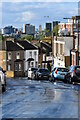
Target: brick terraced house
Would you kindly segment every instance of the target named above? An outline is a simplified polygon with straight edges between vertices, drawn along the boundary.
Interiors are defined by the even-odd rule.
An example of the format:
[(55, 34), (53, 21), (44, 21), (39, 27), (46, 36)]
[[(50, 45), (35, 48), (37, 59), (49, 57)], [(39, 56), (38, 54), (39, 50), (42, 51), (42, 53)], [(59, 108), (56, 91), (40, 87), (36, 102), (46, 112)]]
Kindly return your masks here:
[(7, 54), (6, 55), (7, 69), (6, 71), (7, 77), (20, 77), (24, 76), (24, 48), (15, 43), (16, 42), (10, 41), (6, 41), (6, 48)]

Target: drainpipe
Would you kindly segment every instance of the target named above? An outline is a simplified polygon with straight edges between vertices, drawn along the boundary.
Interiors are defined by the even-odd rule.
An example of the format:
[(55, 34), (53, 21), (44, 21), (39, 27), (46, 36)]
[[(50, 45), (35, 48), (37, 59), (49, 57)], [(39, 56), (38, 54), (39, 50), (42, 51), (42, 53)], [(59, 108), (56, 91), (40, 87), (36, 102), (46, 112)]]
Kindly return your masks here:
[(78, 56), (77, 63), (79, 66), (79, 19), (78, 22)]
[(75, 44), (74, 37), (74, 17), (73, 19), (73, 50), (75, 48)]

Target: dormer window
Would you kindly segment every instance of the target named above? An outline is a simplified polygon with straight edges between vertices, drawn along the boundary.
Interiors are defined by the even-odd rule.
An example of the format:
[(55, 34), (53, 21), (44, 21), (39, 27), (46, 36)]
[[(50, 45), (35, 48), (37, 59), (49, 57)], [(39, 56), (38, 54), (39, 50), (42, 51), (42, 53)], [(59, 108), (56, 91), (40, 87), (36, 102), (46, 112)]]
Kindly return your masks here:
[(16, 55), (16, 59), (20, 59), (20, 52), (17, 52)]

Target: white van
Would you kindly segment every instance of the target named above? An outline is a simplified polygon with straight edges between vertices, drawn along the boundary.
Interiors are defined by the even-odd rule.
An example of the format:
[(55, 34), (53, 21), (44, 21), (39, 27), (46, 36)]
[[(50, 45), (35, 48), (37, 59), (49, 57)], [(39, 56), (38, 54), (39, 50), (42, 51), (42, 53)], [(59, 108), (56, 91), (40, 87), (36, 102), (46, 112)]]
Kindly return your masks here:
[(37, 68), (29, 68), (28, 71), (28, 79), (34, 79), (35, 75), (35, 72), (39, 69)]

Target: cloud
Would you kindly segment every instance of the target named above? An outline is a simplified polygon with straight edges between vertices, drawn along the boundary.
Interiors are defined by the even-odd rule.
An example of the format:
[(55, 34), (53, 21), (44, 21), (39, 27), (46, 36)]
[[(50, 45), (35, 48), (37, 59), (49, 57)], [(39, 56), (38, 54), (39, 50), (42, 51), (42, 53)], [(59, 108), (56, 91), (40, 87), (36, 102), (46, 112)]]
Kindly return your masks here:
[(28, 22), (34, 19), (36, 16), (33, 12), (29, 11), (25, 12), (22, 12), (21, 17), (17, 17), (16, 22), (20, 21), (23, 22)]
[[(34, 0), (12, 0), (14, 1), (10, 0), (3, 0), (3, 2), (44, 2), (43, 0), (36, 0), (38, 1)], [(45, 2), (74, 2), (79, 2), (79, 0), (45, 0)]]
[[(76, 2), (75, 4), (74, 2), (70, 3), (66, 3), (62, 2), (64, 3), (59, 2), (61, 3), (47, 2), (31, 2), (33, 3), (27, 2), (18, 2), (14, 3), (10, 2), (6, 3), (7, 2), (3, 3), (3, 9), (2, 13), (3, 11), (2, 17), (3, 15), (3, 25), (6, 25), (10, 23), (15, 26), (22, 26), (23, 23), (26, 23), (35, 24), (35, 26), (39, 26), (37, 25), (42, 24), (44, 27), (45, 22), (47, 21), (51, 21), (56, 20), (63, 21), (63, 17), (71, 17), (73, 15), (77, 15), (78, 3)], [(46, 18), (43, 16), (49, 16), (49, 18), (46, 17)]]
[(48, 7), (49, 4), (45, 2), (46, 3), (41, 4), (43, 3), (38, 2), (38, 3), (34, 5), (35, 4), (24, 5), (24, 9), (27, 9), (25, 8), (30, 9), (35, 8), (33, 9), (37, 8), (41, 8)]
[(0, 27), (2, 24), (2, 3), (0, 1)]
[[(14, 11), (14, 12), (26, 11), (26, 10), (30, 10), (30, 9), (39, 9), (39, 8), (46, 8), (46, 7), (49, 7), (49, 3), (46, 3), (46, 2), (45, 3), (40, 3), (39, 1), (37, 4), (36, 3), (33, 3), (33, 2), (28, 4), (27, 2), (25, 3), (25, 2), (23, 2), (24, 4), (22, 5), (22, 3), (20, 2), (18, 3), (18, 2), (16, 2), (17, 4), (13, 3), (9, 7), (8, 9), (9, 9), (9, 11), (13, 12)], [(22, 6), (24, 6), (22, 7)]]

